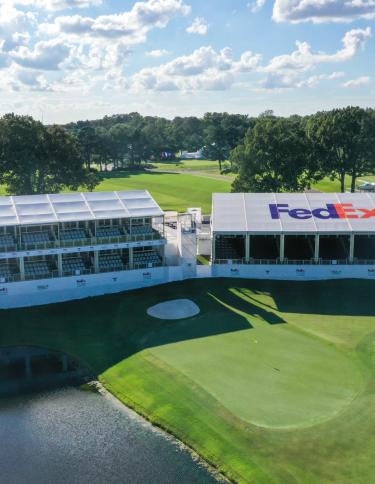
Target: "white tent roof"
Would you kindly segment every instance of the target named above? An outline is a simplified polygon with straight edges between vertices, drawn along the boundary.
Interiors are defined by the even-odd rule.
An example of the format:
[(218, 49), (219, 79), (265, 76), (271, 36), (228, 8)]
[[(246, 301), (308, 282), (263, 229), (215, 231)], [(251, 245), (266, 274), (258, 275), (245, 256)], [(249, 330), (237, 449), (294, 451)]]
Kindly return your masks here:
[(74, 193), (47, 195), (15, 196), (11, 197), (0, 197), (0, 226), (29, 225), (92, 220), (147, 217), (155, 217), (163, 215), (163, 211), (147, 191), (122, 191), (116, 192)]
[[(212, 228), (215, 233), (234, 233), (275, 234), (336, 233), (375, 233), (375, 193), (357, 193), (353, 194), (313, 193), (304, 194), (286, 193), (277, 194), (265, 193), (250, 193), (246, 194), (235, 193), (231, 194), (213, 194)], [(328, 216), (327, 204), (338, 205), (337, 210), (347, 210), (346, 218), (322, 218), (313, 214), (314, 210), (323, 209), (322, 216)], [(272, 217), (270, 205), (284, 204), (288, 206), (279, 208), (280, 212), (277, 218)], [(300, 210), (294, 217), (282, 210)], [(353, 216), (358, 218), (349, 218)]]

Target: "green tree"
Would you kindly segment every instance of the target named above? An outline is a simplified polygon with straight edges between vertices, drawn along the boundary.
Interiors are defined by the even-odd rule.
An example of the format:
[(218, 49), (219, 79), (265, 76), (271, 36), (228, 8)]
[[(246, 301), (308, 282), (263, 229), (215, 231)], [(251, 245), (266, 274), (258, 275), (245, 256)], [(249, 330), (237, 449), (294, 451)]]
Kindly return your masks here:
[(229, 158), (230, 152), (242, 141), (247, 129), (249, 128), (249, 121), (247, 116), (239, 115), (231, 115), (227, 113), (206, 113), (203, 118), (205, 139), (205, 151), (206, 155), (209, 159), (218, 160), (220, 172), (222, 169), (222, 163)]
[(307, 141), (302, 124), (299, 120), (271, 117), (260, 117), (256, 122), (254, 127), (247, 132), (243, 144), (234, 149), (231, 155), (232, 161), (239, 166), (239, 174), (233, 185), (233, 191), (240, 192), (267, 192), (300, 191), (308, 186), (312, 176), (309, 171), (306, 154), (308, 150)]
[(340, 181), (341, 192), (345, 192), (345, 176), (351, 176), (351, 191), (355, 192), (356, 182), (359, 177), (374, 174), (375, 170), (375, 115), (373, 110), (356, 107), (347, 107), (342, 109), (337, 109), (327, 112), (320, 112), (309, 118), (306, 124), (306, 131), (312, 147), (312, 153), (322, 173)]
[(41, 123), (28, 116), (19, 116), (12, 114), (8, 114), (0, 119), (0, 183), (5, 184), (9, 193), (17, 195), (22, 194), (55, 193), (66, 187), (73, 190), (81, 186), (85, 187), (89, 179), (91, 188), (99, 181), (97, 179), (94, 185), (94, 175), (83, 168), (82, 154), (78, 140), (63, 128), (58, 126), (54, 126), (47, 128)]

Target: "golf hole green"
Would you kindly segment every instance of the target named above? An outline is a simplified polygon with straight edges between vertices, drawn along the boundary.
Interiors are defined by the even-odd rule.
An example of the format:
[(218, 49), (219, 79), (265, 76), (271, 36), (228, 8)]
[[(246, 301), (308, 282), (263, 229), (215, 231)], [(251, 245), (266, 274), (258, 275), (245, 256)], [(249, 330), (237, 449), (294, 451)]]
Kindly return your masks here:
[(249, 423), (263, 427), (279, 429), (286, 429), (310, 426), (332, 418), (345, 409), (362, 389), (363, 377), (355, 362), (330, 345), (306, 334), (297, 331), (288, 325), (272, 326), (265, 324), (256, 328), (203, 338), (194, 339), (157, 347), (152, 349), (153, 354), (184, 374), (208, 392), (237, 417)]

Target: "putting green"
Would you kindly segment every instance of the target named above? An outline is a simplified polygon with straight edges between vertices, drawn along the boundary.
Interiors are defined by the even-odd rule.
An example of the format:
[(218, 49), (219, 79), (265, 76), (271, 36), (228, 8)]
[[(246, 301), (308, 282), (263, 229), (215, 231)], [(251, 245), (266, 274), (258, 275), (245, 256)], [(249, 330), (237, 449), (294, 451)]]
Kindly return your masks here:
[[(349, 404), (363, 388), (363, 376), (355, 361), (324, 341), (303, 332), (288, 324), (270, 324), (257, 317), (247, 317), (252, 327), (239, 331), (154, 347), (151, 351), (155, 356), (184, 374), (207, 391), (236, 416), (249, 423), (268, 428), (294, 428), (310, 426), (331, 418), (338, 414)], [(209, 313), (196, 317), (203, 321), (209, 317)], [(178, 323), (172, 331), (180, 331)]]

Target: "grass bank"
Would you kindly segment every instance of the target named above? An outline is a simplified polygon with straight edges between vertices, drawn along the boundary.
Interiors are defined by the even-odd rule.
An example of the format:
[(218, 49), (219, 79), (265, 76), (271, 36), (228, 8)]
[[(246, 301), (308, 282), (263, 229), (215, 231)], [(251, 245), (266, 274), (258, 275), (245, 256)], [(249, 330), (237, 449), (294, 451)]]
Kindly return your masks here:
[[(371, 483), (375, 470), (375, 416), (373, 410), (375, 401), (375, 307), (373, 300), (375, 281), (339, 281), (304, 283), (232, 280), (199, 280), (180, 283), (94, 299), (31, 309), (1, 312), (0, 345), (34, 344), (63, 351), (82, 360), (98, 375), (102, 383), (116, 396), (155, 423), (173, 433), (231, 478), (240, 482), (271, 482), (286, 483), (305, 482)], [(177, 322), (157, 321), (146, 315), (146, 308), (163, 300), (188, 297), (201, 307), (200, 316)]]

